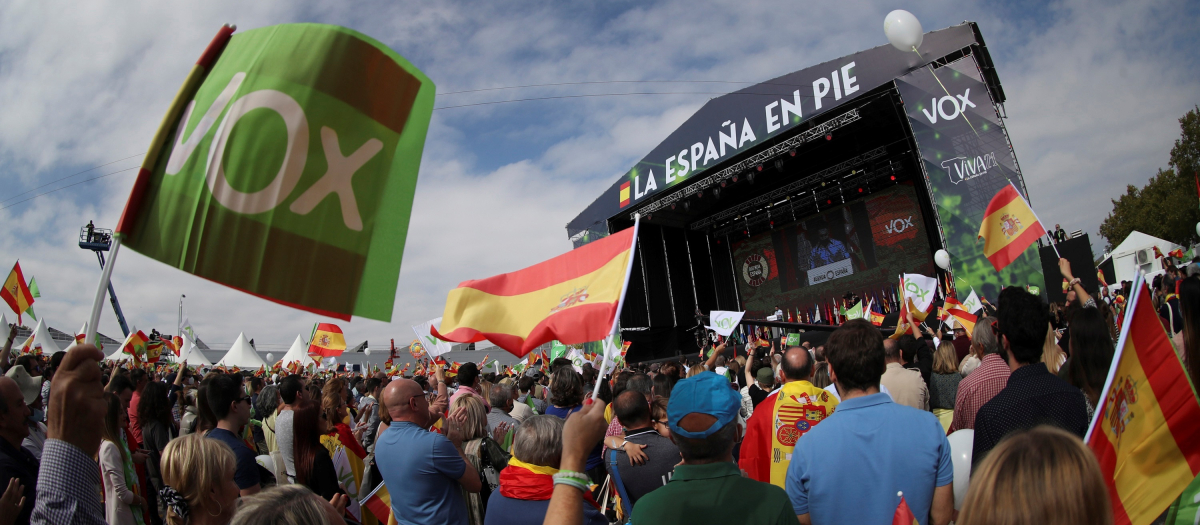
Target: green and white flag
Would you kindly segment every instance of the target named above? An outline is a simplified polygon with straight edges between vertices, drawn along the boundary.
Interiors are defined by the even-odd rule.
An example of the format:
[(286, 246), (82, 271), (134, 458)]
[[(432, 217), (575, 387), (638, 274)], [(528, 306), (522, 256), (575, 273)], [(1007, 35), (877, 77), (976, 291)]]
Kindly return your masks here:
[(433, 106), (435, 86), (422, 72), (382, 43), (352, 30), (322, 24), (286, 24), (255, 29), (234, 35), (225, 27), (192, 70), (168, 112), (146, 158), (117, 229), (125, 245), (145, 255), (198, 276), (295, 308), (348, 321), (352, 315), (387, 321), (391, 318), (420, 161)]
[(551, 347), (549, 357), (551, 361), (560, 357), (565, 357), (567, 353), (567, 347), (558, 341), (556, 340), (551, 342)]
[(858, 319), (863, 318), (864, 314), (863, 305), (861, 300), (852, 307), (844, 311), (844, 315), (847, 320)]

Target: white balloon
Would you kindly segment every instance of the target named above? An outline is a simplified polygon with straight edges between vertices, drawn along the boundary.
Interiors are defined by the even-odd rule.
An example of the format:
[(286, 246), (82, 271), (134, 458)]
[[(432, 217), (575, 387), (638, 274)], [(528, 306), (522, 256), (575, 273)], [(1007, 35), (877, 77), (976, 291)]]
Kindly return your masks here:
[(935, 252), (934, 257), (934, 261), (936, 265), (944, 270), (949, 270), (950, 266), (950, 256), (948, 252), (944, 249), (940, 249)]
[(953, 469), (953, 480), (954, 506), (956, 510), (960, 509), (967, 493), (971, 473), (972, 453), (974, 429), (961, 429), (947, 436), (951, 449), (951, 458)]
[(273, 353), (267, 353), (266, 356), (266, 358), (268, 362), (272, 362), (274, 361), (274, 357)]
[(370, 348), (369, 347), (364, 350), (364, 354), (368, 356), (370, 356), (372, 352)]
[(885, 17), (884, 30), (890, 44), (901, 51), (908, 52), (921, 46), (924, 32), (920, 23), (914, 15), (904, 10), (894, 10)]
[(1198, 222), (1196, 226), (1196, 230), (1198, 235), (1200, 235), (1200, 222)]

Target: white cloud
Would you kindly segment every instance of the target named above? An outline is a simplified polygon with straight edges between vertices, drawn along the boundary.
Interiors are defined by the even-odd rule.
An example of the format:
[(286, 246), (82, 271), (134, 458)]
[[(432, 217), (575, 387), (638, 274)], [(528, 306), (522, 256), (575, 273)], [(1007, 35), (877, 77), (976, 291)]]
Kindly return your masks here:
[[(885, 42), (880, 21), (893, 5), (861, 0), (808, 5), (790, 1), (725, 3), (670, 1), (641, 5), (599, 5), (591, 11), (571, 5), (404, 3), (281, 2), (180, 4), (143, 2), (90, 2), (63, 9), (36, 1), (7, 7), (0, 28), (0, 200), (75, 171), (142, 151), (184, 76), (221, 23), (235, 22), (244, 29), (285, 22), (312, 21), (346, 25), (379, 39), (421, 67), (443, 91), (544, 83), (616, 80), (719, 80), (756, 82)], [(345, 327), (349, 341), (411, 339), (410, 325), (440, 315), (446, 292), (460, 281), (518, 269), (570, 249), (563, 226), (712, 95), (619, 97), (487, 106), (437, 111), (430, 127), (392, 323), (358, 320)], [(1162, 164), (1178, 129), (1175, 119), (1197, 102), (1196, 68), (1185, 44), (1195, 23), (1181, 2), (1089, 2), (1070, 0), (1033, 13), (1011, 13), (985, 2), (929, 2), (915, 12), (930, 30), (968, 19), (980, 21), (1009, 98), (1007, 123), (1039, 213), (1049, 221), (1093, 231), (1126, 183), (1140, 184)], [(76, 329), (87, 314), (99, 269), (92, 255), (74, 246), (78, 228), (92, 218), (102, 227), (115, 224), (134, 177), (125, 172), (0, 211), (0, 265), (19, 257), (27, 274), (37, 275), (44, 294), (36, 309), (58, 328)], [(113, 282), (129, 319), (141, 328), (174, 329), (179, 294), (186, 293), (188, 314), (202, 337), (215, 345), (229, 345), (239, 332), (283, 351), (298, 332), (306, 334), (317, 317), (233, 291), (127, 251), (121, 254)], [(727, 91), (740, 86), (724, 84), (602, 84), (499, 91), (439, 97), (438, 106), (536, 96), (637, 91)], [(118, 333), (110, 311), (106, 309), (101, 330)]]

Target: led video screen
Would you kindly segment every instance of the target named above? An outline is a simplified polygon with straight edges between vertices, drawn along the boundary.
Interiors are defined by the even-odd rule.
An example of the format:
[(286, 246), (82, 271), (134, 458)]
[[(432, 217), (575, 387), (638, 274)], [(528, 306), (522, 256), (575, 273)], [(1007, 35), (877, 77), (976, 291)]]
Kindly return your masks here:
[(902, 273), (934, 274), (931, 251), (924, 221), (912, 185), (901, 184), (858, 200), (817, 213), (734, 242), (732, 246), (739, 295), (748, 318), (763, 318), (774, 313), (777, 308), (792, 312), (811, 312), (814, 306), (831, 304), (849, 291), (865, 300), (875, 297), (884, 298), (884, 291), (892, 288)]

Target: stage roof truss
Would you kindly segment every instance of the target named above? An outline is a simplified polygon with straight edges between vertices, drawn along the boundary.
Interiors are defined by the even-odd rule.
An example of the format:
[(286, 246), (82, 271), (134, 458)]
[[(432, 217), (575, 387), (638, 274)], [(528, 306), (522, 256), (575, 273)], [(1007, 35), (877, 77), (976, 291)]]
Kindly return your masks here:
[(765, 165), (771, 160), (789, 152), (808, 142), (823, 138), (838, 129), (855, 122), (861, 118), (858, 107), (849, 110), (825, 122), (771, 146), (766, 149), (748, 157), (660, 199), (651, 202), (636, 211), (644, 215), (666, 208), (711, 187), (720, 185), (721, 182), (730, 180), (736, 175), (752, 170), (756, 170), (758, 166)]
[(744, 214), (751, 210), (775, 203), (787, 200), (788, 197), (798, 193), (803, 189), (814, 185), (821, 181), (829, 179), (840, 173), (853, 170), (862, 165), (882, 159), (887, 156), (887, 146), (881, 146), (874, 149), (826, 168), (762, 195), (748, 200), (743, 203), (695, 222), (690, 226), (694, 230), (702, 230), (733, 217)]

